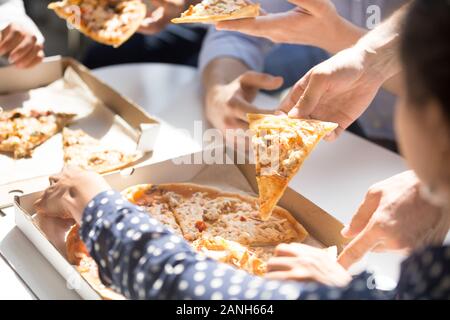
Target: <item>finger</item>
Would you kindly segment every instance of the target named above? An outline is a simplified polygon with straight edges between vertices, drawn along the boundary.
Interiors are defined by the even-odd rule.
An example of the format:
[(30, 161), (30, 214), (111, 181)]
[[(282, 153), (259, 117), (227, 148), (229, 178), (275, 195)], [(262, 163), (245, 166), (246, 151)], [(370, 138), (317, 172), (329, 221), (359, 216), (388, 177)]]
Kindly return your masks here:
[(44, 57), (44, 52), (41, 50), (35, 58), (28, 63), (23, 65), (18, 66), (21, 68), (30, 68), (42, 62)]
[(287, 244), (280, 244), (275, 248), (274, 255), (276, 256), (293, 257), (297, 256), (297, 252), (291, 245)]
[(288, 271), (277, 271), (267, 272), (264, 277), (268, 279), (275, 280), (284, 280), (291, 279), (291, 272), (290, 270)]
[(309, 78), (312, 72), (313, 71), (310, 71), (297, 82), (290, 91), (288, 95), (284, 98), (279, 107), (279, 109), (287, 114), (296, 105), (300, 98), (303, 94), (309, 81)]
[(228, 104), (230, 108), (230, 114), (234, 117), (241, 120), (246, 122), (248, 121), (247, 116), (248, 113), (267, 113), (267, 111), (261, 110), (259, 109), (255, 106), (251, 104), (242, 97), (238, 95), (235, 95), (235, 96), (231, 98)]
[(267, 74), (250, 71), (242, 75), (240, 78), (241, 85), (245, 87), (245, 86), (259, 89), (268, 90), (275, 90), (281, 87), (284, 81), (282, 77), (277, 77)]
[(20, 68), (28, 68), (37, 63), (36, 61), (40, 61), (43, 57), (43, 53), (42, 48), (41, 46), (34, 46), (31, 51), (28, 52), (26, 56), (23, 57), (19, 60), (15, 62), (15, 65)]
[(279, 271), (287, 271), (292, 269), (292, 266), (294, 262), (293, 259), (296, 259), (292, 257), (272, 257), (267, 263), (267, 270), (268, 272)]
[(378, 244), (378, 240), (374, 236), (370, 229), (366, 229), (366, 230), (362, 232), (356, 237), (347, 245), (339, 256), (338, 261), (343, 267), (347, 269), (355, 263), (359, 261), (363, 256)]
[(328, 88), (328, 83), (326, 75), (316, 73), (312, 73), (307, 84), (305, 89), (299, 100), (292, 110), (287, 114), (290, 116), (299, 118), (310, 115), (318, 104), (323, 95), (324, 95)]
[(13, 50), (20, 44), (24, 37), (22, 33), (18, 31), (12, 30), (0, 44), (0, 56), (3, 56), (8, 54)]
[(273, 14), (271, 15), (261, 16), (254, 18), (240, 19), (236, 20), (224, 21), (216, 23), (216, 29), (219, 30), (237, 31), (243, 33), (254, 36), (263, 37), (267, 37), (267, 31), (273, 29)]
[(35, 45), (37, 40), (35, 36), (30, 36), (32, 37), (25, 37), (21, 43), (10, 53), (9, 59), (10, 63), (15, 63), (19, 60), (25, 56), (33, 49)]
[(349, 225), (344, 228), (341, 232), (343, 236), (349, 238), (353, 238), (366, 228), (371, 218), (377, 209), (380, 203), (381, 196), (369, 192), (366, 196), (364, 200), (359, 207), (356, 213), (353, 217)]

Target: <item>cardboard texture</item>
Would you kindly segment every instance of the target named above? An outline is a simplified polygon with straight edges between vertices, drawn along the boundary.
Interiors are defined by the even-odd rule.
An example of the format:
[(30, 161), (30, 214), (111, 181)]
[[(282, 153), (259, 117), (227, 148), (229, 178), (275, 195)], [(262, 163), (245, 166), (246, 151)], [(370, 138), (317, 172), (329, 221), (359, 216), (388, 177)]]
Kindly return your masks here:
[[(12, 66), (0, 69), (0, 104), (9, 109), (17, 107), (44, 109), (48, 108), (63, 112), (77, 113), (77, 120), (68, 127), (75, 129), (81, 128), (89, 134), (101, 140), (104, 145), (119, 149), (130, 153), (136, 149), (145, 152), (142, 161), (149, 159), (159, 132), (159, 121), (149, 115), (140, 107), (118, 93), (92, 75), (89, 70), (71, 58), (52, 57), (45, 60), (45, 62), (25, 72)], [(5, 154), (0, 154), (0, 208), (11, 205), (12, 201), (11, 191), (17, 191), (27, 193), (42, 189), (46, 182), (49, 175), (59, 172), (63, 165), (62, 134), (58, 134), (37, 148), (31, 158), (16, 160)]]
[[(184, 182), (196, 183), (219, 188), (228, 191), (247, 194), (255, 196), (257, 191), (254, 165), (248, 164), (243, 165), (195, 164), (181, 164), (181, 159), (197, 158), (201, 153), (195, 154), (137, 168), (107, 175), (105, 177), (109, 184), (115, 189), (121, 191), (132, 185), (150, 183), (154, 184)], [(343, 225), (337, 220), (289, 187), (279, 204), (286, 209), (305, 227), (310, 234), (310, 238), (305, 242), (311, 245), (322, 247), (337, 246), (339, 253), (346, 242), (340, 234)], [(16, 196), (14, 202), (17, 225), (34, 244), (37, 248), (55, 267), (68, 281), (73, 278), (73, 268), (64, 257), (64, 253), (57, 243), (53, 244), (49, 241), (44, 233), (33, 221), (34, 208), (33, 204), (42, 192), (36, 192), (31, 194)], [(83, 280), (84, 286), (78, 286), (75, 290), (85, 299), (101, 298), (92, 287)]]

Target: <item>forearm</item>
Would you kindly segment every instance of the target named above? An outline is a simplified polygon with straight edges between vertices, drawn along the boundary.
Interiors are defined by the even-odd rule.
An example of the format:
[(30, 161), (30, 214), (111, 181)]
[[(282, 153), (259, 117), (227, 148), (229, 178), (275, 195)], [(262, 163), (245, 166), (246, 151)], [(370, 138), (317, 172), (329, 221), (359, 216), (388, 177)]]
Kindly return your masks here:
[(405, 5), (395, 13), (386, 21), (363, 37), (355, 44), (354, 48), (365, 55), (366, 66), (370, 72), (377, 76), (382, 77), (385, 82), (385, 88), (398, 94), (401, 87), (400, 82), (401, 64), (399, 58), (399, 54), (400, 34), (402, 26), (402, 21), (408, 9), (409, 5)]
[(218, 57), (210, 62), (204, 69), (202, 76), (202, 80), (204, 89), (206, 94), (213, 88), (219, 85), (223, 85), (228, 84), (244, 73), (250, 69), (245, 63), (240, 60), (236, 58), (228, 57)]
[[(331, 31), (333, 35), (331, 41), (327, 41), (323, 43), (318, 43), (318, 46), (332, 54), (335, 54), (347, 48), (351, 47), (357, 43), (367, 32), (366, 30), (355, 25), (344, 18), (340, 16), (336, 16), (337, 21), (335, 23), (331, 24), (333, 27)], [(322, 37), (319, 35), (318, 40)]]

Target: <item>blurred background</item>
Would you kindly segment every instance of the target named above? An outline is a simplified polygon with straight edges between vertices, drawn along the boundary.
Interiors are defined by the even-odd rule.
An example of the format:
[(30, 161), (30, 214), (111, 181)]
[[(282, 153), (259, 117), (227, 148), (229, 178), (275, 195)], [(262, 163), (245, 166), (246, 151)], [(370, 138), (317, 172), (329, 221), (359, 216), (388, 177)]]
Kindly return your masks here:
[(68, 28), (66, 22), (59, 18), (51, 11), (47, 9), (47, 5), (54, 0), (24, 0), (26, 8), (28, 14), (38, 26), (46, 39), (46, 45), (45, 50), (47, 56), (58, 55), (71, 56), (80, 60), (91, 40), (85, 37), (78, 32)]

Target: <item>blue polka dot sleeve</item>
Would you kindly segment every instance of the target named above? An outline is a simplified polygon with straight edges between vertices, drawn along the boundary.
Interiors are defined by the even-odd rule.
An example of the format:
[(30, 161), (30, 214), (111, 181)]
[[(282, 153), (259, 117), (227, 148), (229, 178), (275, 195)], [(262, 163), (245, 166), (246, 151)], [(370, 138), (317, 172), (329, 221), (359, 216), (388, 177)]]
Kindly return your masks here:
[(303, 283), (292, 281), (273, 281), (250, 275), (245, 272), (197, 254), (185, 240), (150, 216), (143, 210), (127, 201), (118, 192), (108, 191), (96, 196), (86, 207), (82, 220), (80, 231), (81, 236), (92, 256), (98, 264), (102, 282), (116, 291), (131, 299), (258, 299), (270, 300), (297, 299), (384, 299), (393, 298), (396, 291), (384, 292), (374, 289), (370, 273), (359, 274), (346, 288), (334, 288), (312, 283)]

